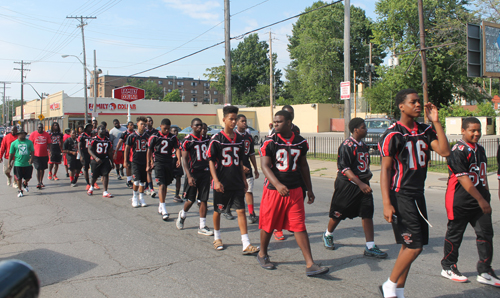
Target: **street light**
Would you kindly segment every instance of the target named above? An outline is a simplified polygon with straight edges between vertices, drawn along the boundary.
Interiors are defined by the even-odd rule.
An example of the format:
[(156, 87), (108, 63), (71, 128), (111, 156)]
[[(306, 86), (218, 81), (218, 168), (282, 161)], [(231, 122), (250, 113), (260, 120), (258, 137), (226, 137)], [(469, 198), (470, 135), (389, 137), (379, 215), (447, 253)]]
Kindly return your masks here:
[(84, 99), (85, 105), (84, 114), (84, 118), (85, 124), (88, 123), (88, 107), (87, 88), (87, 70), (90, 73), (85, 64), (81, 61), (79, 57), (74, 55), (61, 55), (62, 58), (66, 58), (70, 56), (73, 57), (77, 58), (79, 62), (83, 65), (84, 79)]

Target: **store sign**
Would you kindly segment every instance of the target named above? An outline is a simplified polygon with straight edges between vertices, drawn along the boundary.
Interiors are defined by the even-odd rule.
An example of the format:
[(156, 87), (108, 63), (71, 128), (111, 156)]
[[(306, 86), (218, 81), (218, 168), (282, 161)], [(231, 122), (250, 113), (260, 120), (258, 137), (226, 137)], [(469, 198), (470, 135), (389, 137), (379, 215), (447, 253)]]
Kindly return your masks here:
[(137, 100), (144, 99), (145, 97), (145, 91), (146, 90), (131, 86), (125, 86), (127, 87), (116, 88), (118, 89), (113, 89), (113, 98), (123, 100), (130, 102)]
[[(125, 104), (107, 103), (101, 103), (96, 105), (97, 107), (97, 109), (104, 110), (114, 111), (115, 110), (127, 110), (129, 104)], [(135, 110), (136, 108), (136, 104), (130, 104), (130, 108), (131, 110)], [(93, 104), (91, 103), (89, 103), (89, 110), (93, 111)]]
[(59, 110), (60, 108), (60, 103), (54, 103), (50, 105), (50, 110)]
[(341, 100), (350, 99), (350, 82), (348, 81), (346, 82), (341, 82), (341, 87), (340, 85), (341, 93)]

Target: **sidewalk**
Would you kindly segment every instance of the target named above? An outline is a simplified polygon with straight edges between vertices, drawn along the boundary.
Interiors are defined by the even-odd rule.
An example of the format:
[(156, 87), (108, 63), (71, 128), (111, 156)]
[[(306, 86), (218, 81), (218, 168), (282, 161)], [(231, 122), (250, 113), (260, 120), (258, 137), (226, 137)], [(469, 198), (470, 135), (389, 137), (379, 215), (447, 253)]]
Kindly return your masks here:
[[(333, 182), (337, 175), (337, 163), (333, 161), (320, 160), (314, 159), (308, 159), (308, 163), (310, 168), (311, 177), (319, 177), (332, 179), (332, 189), (333, 187)], [(448, 177), (448, 174), (427, 171), (426, 188), (431, 189), (437, 189), (446, 190)], [(488, 175), (488, 184), (490, 187), (490, 191), (493, 197), (495, 196), (499, 188), (498, 185), (497, 172), (490, 172)], [(372, 165), (370, 166), (373, 176), (370, 182), (373, 183), (380, 183), (380, 173), (381, 167), (377, 165)], [(261, 173), (260, 164), (260, 159), (258, 155), (256, 155), (257, 164)]]

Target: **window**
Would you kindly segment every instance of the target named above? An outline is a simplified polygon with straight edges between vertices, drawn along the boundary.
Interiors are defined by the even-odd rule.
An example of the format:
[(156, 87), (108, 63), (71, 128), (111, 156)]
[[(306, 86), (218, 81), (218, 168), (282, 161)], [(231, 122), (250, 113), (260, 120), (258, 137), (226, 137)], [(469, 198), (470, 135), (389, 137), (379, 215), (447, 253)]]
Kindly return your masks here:
[(181, 93), (184, 93), (184, 89), (179, 89), (180, 94)]
[(193, 97), (192, 99), (191, 97), (191, 102), (197, 102), (197, 98)]
[(214, 103), (218, 103), (218, 99), (214, 99)]
[(184, 100), (185, 100), (185, 96), (182, 96), (181, 99)]
[(210, 91), (208, 90), (204, 90), (204, 94), (210, 94)]
[(172, 89), (167, 89), (168, 94), (169, 93), (172, 92)]
[(168, 81), (168, 85), (172, 85), (174, 83), (172, 81)]
[(197, 86), (197, 83), (195, 82), (191, 82), (191, 86), (194, 86), (192, 87)]
[(192, 95), (193, 94), (197, 94), (197, 90), (191, 90)]
[(204, 83), (204, 87), (210, 87), (210, 83)]
[(218, 91), (214, 91), (214, 95), (217, 95), (218, 93)]
[(184, 82), (180, 81), (178, 81), (177, 84), (179, 86), (183, 86), (184, 84)]
[(209, 102), (209, 98), (204, 98), (203, 101), (205, 102)]
[(161, 85), (162, 85), (162, 81), (158, 81), (158, 84)]

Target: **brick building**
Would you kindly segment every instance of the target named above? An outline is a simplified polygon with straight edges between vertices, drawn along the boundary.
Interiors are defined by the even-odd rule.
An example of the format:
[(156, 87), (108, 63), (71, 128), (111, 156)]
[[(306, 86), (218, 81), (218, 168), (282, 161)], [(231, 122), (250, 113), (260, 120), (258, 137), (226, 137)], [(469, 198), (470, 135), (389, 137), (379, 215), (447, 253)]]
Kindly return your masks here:
[[(178, 88), (183, 102), (197, 102), (209, 104), (210, 103), (223, 103), (223, 94), (219, 93), (215, 88), (211, 88), (209, 81), (205, 80), (191, 78), (171, 76), (164, 77), (166, 78), (156, 77), (133, 77), (135, 79), (139, 79), (145, 81), (152, 81), (163, 89), (163, 93), (164, 95)], [(112, 90), (127, 85), (127, 80), (132, 77), (112, 75), (100, 75), (98, 79), (97, 97), (112, 97)], [(94, 96), (93, 80), (91, 80), (89, 90), (90, 97)]]

